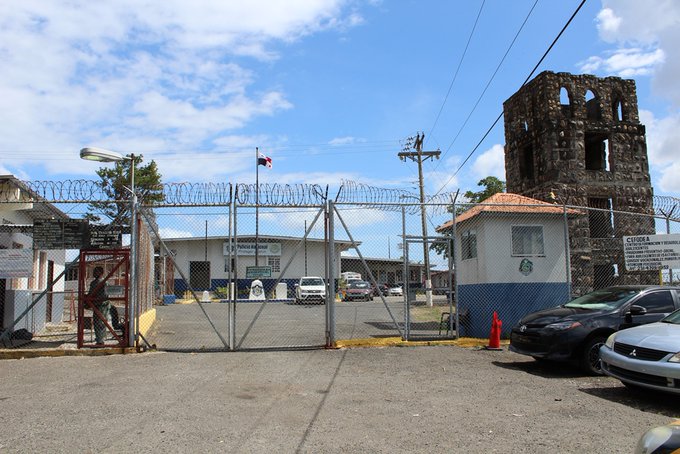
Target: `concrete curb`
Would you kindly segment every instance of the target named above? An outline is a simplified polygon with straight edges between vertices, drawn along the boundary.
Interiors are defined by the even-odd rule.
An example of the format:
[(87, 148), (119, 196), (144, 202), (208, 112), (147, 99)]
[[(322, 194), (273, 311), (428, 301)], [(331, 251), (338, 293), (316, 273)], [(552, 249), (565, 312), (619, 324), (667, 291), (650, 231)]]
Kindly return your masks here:
[(0, 360), (7, 359), (21, 359), (43, 357), (87, 356), (99, 356), (119, 354), (128, 354), (137, 353), (137, 349), (133, 347), (128, 347), (124, 348), (118, 347), (113, 347), (109, 348), (93, 348), (71, 349), (26, 349), (4, 350), (0, 350)]

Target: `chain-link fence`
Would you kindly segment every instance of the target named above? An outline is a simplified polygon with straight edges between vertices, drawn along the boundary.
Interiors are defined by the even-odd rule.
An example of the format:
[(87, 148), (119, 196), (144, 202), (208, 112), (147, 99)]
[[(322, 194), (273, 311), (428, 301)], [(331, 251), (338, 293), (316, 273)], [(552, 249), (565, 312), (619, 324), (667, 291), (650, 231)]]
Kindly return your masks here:
[[(307, 188), (298, 195), (273, 191), (254, 204), (252, 187), (246, 186), (235, 196), (184, 200), (179, 190), (174, 204), (139, 207), (134, 246), (130, 251), (131, 230), (124, 225), (117, 231), (118, 247), (136, 258), (110, 285), (124, 296), (110, 298), (118, 308), (121, 329), (116, 329), (110, 313), (98, 317), (109, 326), (107, 345), (130, 345), (134, 342), (167, 350), (196, 351), (323, 347), (347, 340), (388, 337), (412, 340), (488, 337), (494, 311), (503, 322), (503, 336), (526, 313), (564, 303), (572, 297), (609, 285), (678, 283), (680, 270), (657, 268), (631, 272), (624, 253), (626, 236), (680, 233), (676, 218), (614, 211), (608, 206), (576, 207), (507, 198), (499, 202), (467, 205), (440, 199), (421, 205), (416, 197), (401, 193), (384, 198), (382, 193), (362, 197), (360, 191), (329, 201), (327, 191)], [(71, 348), (80, 332), (83, 346), (92, 344), (95, 334), (93, 310), (83, 301), (95, 262), (84, 268), (78, 261), (80, 248), (61, 237), (61, 247), (45, 247), (44, 232), (34, 226), (56, 212), (48, 202), (32, 202), (33, 215), (1, 225), (2, 255), (0, 286), (4, 348), (35, 345)], [(81, 218), (87, 211), (84, 202), (67, 205), (61, 219)], [(3, 211), (16, 211), (16, 202), (0, 202)]]

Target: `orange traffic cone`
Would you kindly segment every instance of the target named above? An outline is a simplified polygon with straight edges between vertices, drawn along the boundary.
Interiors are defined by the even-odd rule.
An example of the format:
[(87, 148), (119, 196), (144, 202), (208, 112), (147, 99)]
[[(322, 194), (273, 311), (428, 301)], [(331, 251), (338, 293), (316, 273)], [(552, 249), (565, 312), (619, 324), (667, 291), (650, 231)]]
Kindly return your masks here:
[(489, 339), (489, 343), (486, 349), (491, 350), (501, 350), (500, 345), (500, 338), (502, 323), (502, 321), (498, 319), (497, 311), (494, 311), (493, 316), (491, 330)]

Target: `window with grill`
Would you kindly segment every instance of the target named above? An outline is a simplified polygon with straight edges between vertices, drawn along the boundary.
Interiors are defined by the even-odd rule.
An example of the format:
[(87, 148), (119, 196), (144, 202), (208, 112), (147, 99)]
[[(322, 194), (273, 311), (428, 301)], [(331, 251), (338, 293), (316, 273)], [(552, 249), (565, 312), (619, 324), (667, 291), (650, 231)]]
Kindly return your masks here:
[(463, 260), (477, 257), (477, 256), (476, 230), (465, 230), (461, 236), (461, 252)]
[(543, 226), (512, 226), (512, 256), (544, 256)]
[(268, 264), (271, 268), (272, 273), (279, 273), (280, 271), (280, 257), (268, 257)]

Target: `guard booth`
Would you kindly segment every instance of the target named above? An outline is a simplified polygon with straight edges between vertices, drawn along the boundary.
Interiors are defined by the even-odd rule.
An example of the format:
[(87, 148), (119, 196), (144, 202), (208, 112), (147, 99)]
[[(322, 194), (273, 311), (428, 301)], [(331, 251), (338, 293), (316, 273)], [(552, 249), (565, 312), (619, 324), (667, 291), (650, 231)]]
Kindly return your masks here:
[[(78, 348), (89, 347), (128, 347), (128, 330), (130, 326), (130, 253), (129, 249), (88, 249), (80, 251), (78, 281), (78, 319), (77, 342)], [(93, 271), (96, 267), (102, 267), (104, 271), (101, 284), (105, 287), (106, 296), (109, 303), (108, 308), (104, 313), (94, 304), (95, 300), (94, 296), (90, 295), (90, 284), (94, 278)], [(99, 322), (105, 327), (105, 336), (103, 344), (95, 344), (95, 327)], [(96, 293), (99, 287), (92, 291)]]

